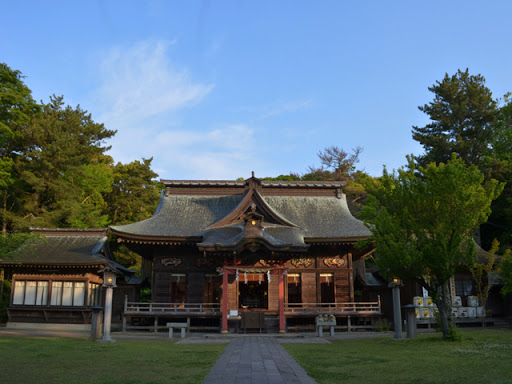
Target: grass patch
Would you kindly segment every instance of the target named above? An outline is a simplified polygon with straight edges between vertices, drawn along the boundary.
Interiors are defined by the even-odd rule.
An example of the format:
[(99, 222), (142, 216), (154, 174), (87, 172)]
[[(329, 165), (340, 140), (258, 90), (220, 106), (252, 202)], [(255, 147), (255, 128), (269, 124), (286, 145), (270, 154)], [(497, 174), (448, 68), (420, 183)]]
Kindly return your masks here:
[(418, 384), (441, 383), (474, 384), (489, 383), (512, 384), (512, 330), (466, 330), (461, 332), (462, 340), (454, 342), (444, 342), (439, 334), (420, 334), (418, 338), (396, 341), (389, 337), (370, 339), (348, 340), (338, 341), (331, 344), (293, 344), (283, 345), (288, 351), (319, 384), (336, 383), (380, 383), (413, 383)]
[(126, 383), (130, 384), (141, 383), (201, 383), (224, 349), (226, 345), (178, 345), (171, 342), (129, 341), (118, 341), (114, 343), (100, 343), (83, 339), (43, 338), (0, 338), (0, 383), (113, 383)]

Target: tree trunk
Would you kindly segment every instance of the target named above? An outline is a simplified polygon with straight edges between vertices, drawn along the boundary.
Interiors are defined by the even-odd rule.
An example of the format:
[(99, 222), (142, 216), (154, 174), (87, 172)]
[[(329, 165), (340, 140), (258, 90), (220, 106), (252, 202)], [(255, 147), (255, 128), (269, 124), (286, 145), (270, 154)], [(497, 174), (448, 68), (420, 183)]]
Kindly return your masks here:
[(1, 302), (3, 298), (4, 282), (4, 269), (2, 268), (0, 268), (0, 302)]
[(2, 234), (5, 238), (7, 235), (7, 221), (6, 217), (7, 211), (7, 191), (4, 191), (3, 198), (3, 204), (2, 211), (3, 209), (2, 222)]
[(441, 287), (441, 294), (438, 307), (440, 318), (441, 329), (443, 334), (443, 338), (446, 340), (450, 332), (451, 314), (451, 294), (449, 285), (449, 281), (446, 281)]
[[(486, 308), (487, 296), (485, 300), (480, 299), (479, 305), (483, 307), (483, 313), (481, 317), (481, 324), (482, 328), (485, 328), (486, 326), (486, 321), (485, 317), (486, 313)], [(488, 293), (487, 291), (487, 295), (488, 297)]]

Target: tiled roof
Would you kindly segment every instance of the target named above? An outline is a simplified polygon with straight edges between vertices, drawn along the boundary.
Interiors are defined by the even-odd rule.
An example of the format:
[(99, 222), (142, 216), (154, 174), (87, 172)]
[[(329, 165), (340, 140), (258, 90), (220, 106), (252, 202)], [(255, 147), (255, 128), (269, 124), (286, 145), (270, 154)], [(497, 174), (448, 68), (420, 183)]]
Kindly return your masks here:
[[(221, 196), (168, 195), (161, 198), (159, 208), (153, 217), (136, 223), (111, 227), (115, 233), (121, 236), (144, 236), (162, 238), (181, 238), (190, 237), (201, 238), (205, 233), (206, 228), (220, 220), (232, 212), (243, 199), (243, 195)], [(278, 214), (301, 229), (305, 238), (316, 238), (320, 239), (366, 237), (372, 234), (361, 221), (354, 218), (348, 208), (345, 196), (343, 194), (340, 198), (316, 196), (262, 196), (266, 203)], [(272, 235), (272, 229), (268, 227), (268, 233)]]
[(110, 265), (126, 273), (134, 273), (106, 257), (105, 244), (107, 240), (106, 233), (106, 229), (95, 230), (79, 229), (34, 229), (32, 233), (44, 235), (46, 241), (38, 240), (29, 247), (26, 245), (21, 246), (18, 253), (15, 256), (14, 260), (0, 260), (0, 264), (34, 264), (48, 266), (75, 266), (98, 265)]

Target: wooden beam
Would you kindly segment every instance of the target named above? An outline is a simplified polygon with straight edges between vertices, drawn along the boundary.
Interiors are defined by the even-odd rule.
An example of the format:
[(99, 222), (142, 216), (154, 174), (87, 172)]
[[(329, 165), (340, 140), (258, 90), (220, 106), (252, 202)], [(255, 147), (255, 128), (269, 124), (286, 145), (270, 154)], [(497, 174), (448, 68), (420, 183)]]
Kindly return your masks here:
[(224, 270), (223, 278), (222, 291), (222, 311), (221, 309), (222, 315), (222, 333), (228, 333), (228, 323), (227, 319), (228, 311), (228, 271)]
[(282, 271), (279, 271), (278, 276), (278, 281), (279, 287), (278, 285), (279, 293), (279, 332), (281, 333), (285, 333), (285, 326), (284, 305), (284, 277)]

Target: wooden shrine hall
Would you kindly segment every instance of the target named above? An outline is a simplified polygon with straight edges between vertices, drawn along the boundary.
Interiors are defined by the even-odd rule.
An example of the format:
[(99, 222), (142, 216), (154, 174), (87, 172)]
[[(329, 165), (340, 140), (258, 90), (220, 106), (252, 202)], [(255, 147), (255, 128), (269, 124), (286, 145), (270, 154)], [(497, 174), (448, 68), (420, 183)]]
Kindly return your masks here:
[(122, 242), (143, 256), (143, 274), (151, 283), (151, 303), (133, 303), (126, 301), (124, 311), (124, 330), (128, 322), (139, 317), (154, 317), (154, 329), (164, 327), (165, 321), (178, 318), (185, 319), (190, 327), (209, 324), (225, 333), (234, 328), (238, 329), (237, 320), (241, 319), (242, 326), (282, 332), (304, 323), (320, 314), (334, 314), (341, 319), (353, 317), (362, 316), (372, 317), (380, 314), (380, 302), (365, 303), (355, 302), (354, 291), (356, 272), (355, 264), (361, 262), (366, 253), (355, 249), (355, 243), (370, 236), (370, 232), (361, 221), (355, 219), (349, 211), (341, 182), (304, 182), (262, 181), (254, 176), (244, 181), (161, 181), (165, 186), (157, 211), (151, 218), (131, 224), (110, 227), (113, 234)]

